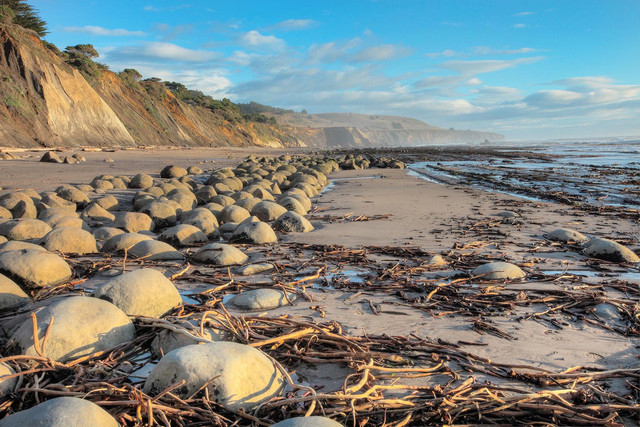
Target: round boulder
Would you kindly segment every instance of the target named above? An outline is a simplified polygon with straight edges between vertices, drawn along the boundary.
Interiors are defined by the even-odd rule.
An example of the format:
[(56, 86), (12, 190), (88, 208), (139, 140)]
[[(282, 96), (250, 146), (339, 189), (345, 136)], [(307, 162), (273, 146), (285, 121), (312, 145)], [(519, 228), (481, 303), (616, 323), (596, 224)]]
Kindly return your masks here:
[(13, 219), (0, 224), (0, 235), (4, 236), (9, 240), (26, 240), (39, 239), (43, 237), (51, 231), (51, 227), (43, 221), (35, 219)]
[(147, 214), (158, 228), (173, 227), (177, 222), (177, 213), (175, 208), (170, 202), (154, 201), (143, 207), (140, 211), (145, 214)]
[(277, 242), (277, 236), (271, 227), (267, 224), (263, 222), (244, 222), (237, 227), (229, 240), (232, 242), (256, 244), (268, 244)]
[(118, 422), (107, 412), (99, 406), (87, 400), (73, 397), (58, 397), (44, 402), (29, 409), (18, 412), (5, 418), (0, 421), (0, 427), (15, 427), (36, 426), (59, 427), (84, 427), (90, 425), (93, 427), (119, 427)]
[(248, 258), (248, 256), (238, 249), (230, 245), (219, 243), (213, 243), (202, 247), (194, 254), (193, 258), (197, 261), (203, 263), (220, 266), (227, 266), (244, 263)]
[[(256, 289), (243, 292), (230, 299), (229, 303), (239, 309), (249, 311), (264, 310), (268, 310), (280, 307), (288, 304), (288, 300), (283, 291), (272, 289), (265, 288), (261, 289)], [(295, 294), (288, 294), (289, 300), (295, 300)]]
[(84, 209), (80, 215), (82, 219), (88, 222), (110, 222), (114, 220), (115, 216), (97, 203), (91, 203)]
[(271, 427), (342, 427), (342, 424), (328, 418), (319, 416), (311, 416), (307, 417), (302, 417), (290, 418), (277, 423), (272, 425)]
[(149, 215), (139, 212), (124, 212), (116, 215), (116, 218), (114, 222), (114, 227), (123, 229), (130, 233), (135, 233), (142, 230), (153, 231), (155, 227), (155, 224)]
[(122, 233), (124, 234), (119, 234), (107, 239), (101, 249), (101, 252), (105, 253), (122, 251), (123, 250), (129, 250), (139, 242), (152, 239), (152, 237), (150, 236), (137, 233)]
[(0, 272), (15, 280), (24, 287), (29, 288), (38, 288), (57, 285), (68, 281), (71, 277), (72, 273), (70, 268), (66, 261), (57, 255), (43, 250), (25, 249), (0, 252)]
[(599, 238), (600, 239), (592, 239), (592, 241), (587, 242), (584, 254), (590, 257), (596, 258), (619, 263), (636, 263), (640, 262), (640, 257), (628, 248), (612, 240)]
[[(113, 304), (100, 299), (81, 296), (75, 296), (61, 299), (36, 311), (38, 335), (40, 346), (48, 329), (48, 337), (43, 354), (47, 357), (59, 361), (66, 361), (108, 349), (120, 344), (130, 341), (135, 337), (135, 328), (128, 316)], [(16, 346), (20, 354), (31, 355), (37, 355), (34, 345), (32, 321), (28, 321), (22, 324), (14, 333), (11, 338), (10, 345)]]
[(273, 229), (277, 231), (292, 232), (298, 232), (300, 233), (313, 231), (314, 227), (308, 220), (298, 213), (292, 211), (288, 211), (283, 214), (275, 221), (273, 223)]
[(165, 230), (158, 237), (160, 240), (175, 246), (187, 246), (199, 243), (208, 242), (208, 238), (197, 226), (186, 224), (180, 224)]
[(581, 244), (587, 241), (589, 239), (584, 235), (574, 230), (564, 228), (560, 228), (552, 231), (545, 236), (550, 240), (559, 241), (565, 243), (576, 243)]
[(133, 177), (129, 183), (129, 188), (136, 189), (145, 189), (153, 186), (153, 178), (146, 174), (138, 174)]
[(509, 280), (522, 278), (527, 275), (517, 266), (513, 264), (505, 262), (491, 262), (478, 267), (472, 271), (472, 276), (480, 278), (482, 280)]
[(174, 284), (160, 272), (156, 270), (144, 268), (126, 273), (111, 280), (100, 287), (93, 293), (95, 297), (109, 301), (128, 315), (132, 316), (137, 315), (153, 317), (160, 317), (174, 307), (182, 303), (181, 297)]
[(1, 274), (0, 275), (0, 311), (10, 310), (18, 308), (28, 303), (30, 300), (28, 296), (17, 284), (7, 277)]
[(177, 166), (173, 165), (169, 165), (162, 169), (161, 173), (160, 174), (162, 178), (179, 178), (188, 174), (188, 171), (184, 168)]
[(172, 246), (163, 242), (155, 240), (144, 240), (131, 247), (129, 252), (134, 258), (148, 260), (180, 260), (184, 259), (184, 255), (178, 251)]
[(239, 223), (243, 221), (247, 218), (251, 216), (250, 212), (243, 208), (239, 206), (235, 205), (230, 205), (223, 208), (221, 212), (223, 222), (232, 222)]
[(98, 241), (105, 241), (112, 237), (117, 235), (124, 234), (124, 231), (118, 228), (110, 227), (99, 227), (93, 231), (94, 238)]
[(286, 208), (274, 202), (270, 201), (262, 201), (254, 206), (251, 212), (251, 214), (257, 217), (262, 221), (269, 222), (275, 220), (287, 211)]
[(57, 228), (48, 233), (42, 240), (44, 247), (50, 251), (58, 251), (62, 253), (76, 254), (79, 255), (98, 252), (95, 239), (92, 234), (84, 230), (78, 228), (66, 226)]
[(282, 393), (284, 382), (282, 375), (270, 359), (257, 349), (246, 345), (230, 342), (212, 342), (201, 345), (192, 345), (179, 348), (170, 352), (163, 357), (149, 375), (144, 385), (143, 391), (151, 395), (156, 395), (172, 385), (184, 380), (186, 384), (174, 391), (182, 397), (189, 396), (206, 386), (210, 395), (214, 400), (232, 411), (237, 411), (241, 409), (250, 410), (260, 404)]

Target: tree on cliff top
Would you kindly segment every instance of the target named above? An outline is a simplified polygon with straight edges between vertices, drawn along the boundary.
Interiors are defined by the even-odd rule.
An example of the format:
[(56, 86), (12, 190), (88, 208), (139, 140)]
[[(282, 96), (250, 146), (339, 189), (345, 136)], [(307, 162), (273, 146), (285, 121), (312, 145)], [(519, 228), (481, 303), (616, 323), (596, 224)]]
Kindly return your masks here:
[(13, 23), (34, 31), (41, 37), (47, 34), (46, 22), (39, 17), (36, 9), (35, 9), (24, 0), (0, 0), (0, 7), (4, 6), (12, 10), (15, 16), (13, 18)]

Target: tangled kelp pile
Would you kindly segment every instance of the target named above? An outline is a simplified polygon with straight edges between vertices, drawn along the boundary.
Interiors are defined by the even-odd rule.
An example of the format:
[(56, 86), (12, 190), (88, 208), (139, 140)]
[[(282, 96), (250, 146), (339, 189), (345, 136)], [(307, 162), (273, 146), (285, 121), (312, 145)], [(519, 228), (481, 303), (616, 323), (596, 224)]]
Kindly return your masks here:
[[(33, 331), (35, 354), (17, 354), (1, 358), (14, 372), (4, 379), (17, 381), (1, 402), (2, 415), (19, 411), (58, 397), (82, 398), (103, 407), (122, 425), (267, 425), (297, 416), (316, 415), (331, 418), (344, 425), (390, 425), (518, 423), (609, 425), (637, 422), (639, 368), (604, 369), (588, 365), (557, 369), (544, 363), (513, 363), (485, 355), (495, 341), (431, 338), (427, 328), (413, 333), (408, 325), (414, 320), (458, 318), (477, 336), (488, 336), (510, 343), (518, 338), (508, 325), (539, 321), (552, 331), (579, 325), (598, 328), (616, 336), (637, 337), (638, 284), (616, 279), (591, 283), (575, 272), (544, 273), (531, 265), (519, 265), (527, 274), (524, 279), (487, 281), (473, 273), (477, 268), (501, 260), (477, 252), (502, 232), (500, 227), (513, 218), (462, 223), (464, 232), (480, 239), (437, 255), (416, 247), (372, 246), (353, 249), (330, 244), (316, 245), (281, 243), (273, 245), (236, 244), (248, 265), (271, 264), (270, 269), (245, 277), (234, 263), (211, 264), (202, 260), (203, 247), (214, 255), (227, 249), (204, 241), (189, 241), (182, 249), (170, 248), (171, 258), (138, 253), (130, 246), (103, 254), (64, 254), (64, 261), (73, 268), (73, 276), (61, 283), (32, 291), (34, 303), (44, 304), (90, 293), (126, 272), (147, 269), (159, 270), (182, 292), (182, 302), (160, 317), (131, 314), (136, 336), (112, 347), (65, 361), (46, 357), (54, 338), (52, 327), (58, 318), (44, 319), (48, 326), (41, 331), (30, 309), (3, 315), (2, 325), (21, 323)], [(177, 378), (161, 390), (150, 391), (144, 384), (176, 342), (193, 344), (219, 340), (261, 350), (271, 362), (284, 387), (278, 394), (250, 407), (232, 407), (219, 399), (218, 376), (210, 377), (194, 389), (186, 390), (188, 379)], [(407, 323), (406, 333), (399, 334), (391, 327), (356, 331), (345, 316), (336, 321), (335, 310), (322, 297), (332, 295), (388, 323)], [(257, 312), (243, 311), (234, 299), (264, 288), (281, 292), (278, 303)], [(326, 215), (311, 205), (312, 220), (325, 222), (386, 221), (386, 215)], [(208, 185), (236, 202), (250, 198), (235, 199), (229, 172), (216, 171)], [(147, 191), (136, 196), (139, 210), (163, 198), (150, 188), (169, 183), (152, 179)], [(231, 238), (235, 230), (223, 222), (211, 229), (201, 220), (199, 232)], [(600, 261), (589, 265), (602, 270), (633, 270), (634, 265)], [(196, 182), (195, 195), (205, 207), (204, 194), (231, 202)], [(578, 248), (544, 239), (530, 244), (553, 250)], [(251, 193), (282, 200), (287, 196), (273, 194), (276, 188), (260, 186)], [(244, 190), (264, 177), (259, 173), (242, 185)], [(165, 235), (174, 226), (168, 222), (162, 231), (154, 228), (153, 235)], [(194, 218), (183, 211), (175, 217), (181, 223)], [(167, 218), (154, 209), (155, 221)], [(165, 196), (175, 189), (164, 185)], [(184, 241), (173, 234), (174, 244)], [(249, 162), (258, 169), (263, 162)], [(105, 220), (95, 231), (111, 223)], [(134, 226), (123, 220), (122, 228)], [(102, 177), (94, 185), (105, 185)]]

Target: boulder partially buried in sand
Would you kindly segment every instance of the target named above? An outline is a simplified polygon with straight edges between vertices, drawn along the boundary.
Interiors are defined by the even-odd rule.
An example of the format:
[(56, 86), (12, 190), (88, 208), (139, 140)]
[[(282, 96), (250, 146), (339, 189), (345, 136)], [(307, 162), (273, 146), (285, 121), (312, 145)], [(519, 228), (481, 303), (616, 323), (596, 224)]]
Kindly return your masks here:
[(184, 259), (184, 255), (178, 251), (172, 246), (164, 242), (153, 240), (143, 240), (132, 247), (128, 252), (135, 258), (149, 260), (180, 260)]
[(163, 178), (179, 178), (188, 174), (188, 171), (184, 168), (177, 166), (173, 165), (169, 165), (162, 169), (160, 175)]
[(519, 267), (513, 264), (505, 262), (491, 262), (478, 267), (471, 272), (472, 276), (480, 278), (482, 280), (511, 280), (525, 277), (526, 275)]
[(186, 224), (180, 224), (165, 230), (158, 237), (160, 240), (172, 245), (179, 246), (187, 246), (195, 244), (208, 242), (208, 238), (197, 226)]
[(262, 221), (268, 222), (276, 220), (280, 216), (286, 212), (288, 212), (286, 208), (272, 201), (262, 201), (255, 205), (251, 211), (251, 214), (257, 217)]
[(203, 263), (219, 266), (227, 266), (244, 263), (248, 258), (248, 256), (238, 249), (231, 245), (219, 243), (213, 243), (202, 247), (197, 251), (193, 257), (197, 261)]
[(133, 177), (129, 183), (129, 188), (136, 189), (145, 189), (153, 186), (153, 179), (151, 176), (144, 174), (138, 174)]
[(189, 335), (177, 330), (164, 329), (157, 334), (151, 344), (151, 350), (154, 357), (160, 358), (171, 351), (189, 345), (195, 345), (202, 344), (213, 341), (224, 341), (229, 339), (230, 333), (222, 329), (216, 329), (209, 327), (200, 328), (199, 320), (188, 319), (181, 322), (178, 325), (184, 328)]
[(232, 235), (229, 240), (232, 242), (256, 244), (268, 244), (277, 242), (277, 237), (271, 226), (263, 222), (243, 222), (234, 230)]
[(56, 228), (47, 234), (42, 240), (43, 245), (47, 250), (70, 254), (75, 254), (79, 255), (98, 252), (95, 238), (92, 234), (79, 228), (71, 227), (60, 227)]
[(9, 240), (25, 240), (40, 239), (50, 232), (52, 228), (43, 221), (36, 219), (13, 219), (0, 224), (0, 235), (4, 236)]
[(271, 427), (342, 427), (342, 424), (328, 418), (323, 417), (319, 416), (312, 416), (308, 417), (299, 417), (287, 419), (272, 425)]
[(148, 215), (159, 229), (160, 228), (170, 227), (176, 225), (177, 221), (177, 212), (175, 207), (171, 203), (163, 201), (153, 201), (143, 207), (140, 211)]
[(58, 397), (44, 402), (29, 409), (18, 412), (0, 420), (0, 427), (20, 427), (35, 426), (58, 427), (84, 427), (88, 426), (97, 427), (118, 427), (118, 422), (107, 412), (99, 406), (87, 400), (73, 397)]
[(121, 233), (123, 234), (118, 234), (106, 240), (104, 244), (101, 249), (101, 252), (105, 253), (122, 251), (126, 249), (127, 250), (131, 248), (141, 241), (152, 240), (152, 237), (147, 235), (136, 233)]
[(297, 232), (301, 233), (306, 232), (310, 232), (314, 230), (313, 226), (308, 220), (298, 213), (292, 211), (288, 211), (281, 215), (273, 224), (273, 229), (277, 231), (293, 232)]
[(559, 228), (550, 232), (545, 236), (550, 240), (559, 241), (565, 243), (576, 243), (581, 244), (587, 241), (589, 239), (581, 233), (571, 229)]
[(182, 303), (181, 296), (172, 282), (159, 271), (145, 268), (126, 273), (111, 280), (97, 289), (93, 295), (98, 298), (106, 300), (112, 303), (128, 315), (132, 316), (137, 315), (153, 317), (160, 317), (174, 307)]
[(72, 273), (70, 267), (62, 258), (55, 254), (43, 250), (25, 249), (19, 250), (0, 252), (0, 272), (12, 278), (25, 288), (39, 288), (49, 286), (54, 286), (65, 282), (71, 278)]
[(236, 273), (240, 275), (247, 276), (253, 275), (265, 272), (271, 270), (275, 268), (273, 264), (269, 263), (260, 263), (258, 264), (252, 264), (243, 266), (236, 269)]
[(590, 257), (596, 258), (619, 263), (636, 263), (640, 262), (640, 257), (628, 248), (627, 247), (609, 239), (596, 238), (589, 241), (585, 244), (584, 254)]
[(282, 393), (284, 382), (282, 375), (270, 359), (257, 349), (246, 345), (229, 342), (213, 342), (200, 345), (190, 345), (172, 351), (165, 355), (151, 372), (145, 382), (143, 391), (151, 395), (156, 395), (171, 385), (185, 380), (185, 385), (173, 391), (182, 397), (187, 397), (206, 386), (211, 398), (232, 411), (241, 409), (250, 410), (260, 404)]
[(245, 291), (233, 297), (228, 303), (242, 310), (250, 311), (263, 310), (271, 310), (288, 304), (289, 300), (293, 301), (295, 298), (295, 294), (290, 293), (285, 296), (285, 292), (275, 289), (264, 288), (262, 289), (258, 289)]
[[(41, 346), (45, 333), (49, 333), (44, 349), (44, 356), (58, 361), (67, 361), (96, 352), (105, 350), (133, 339), (135, 335), (135, 328), (128, 316), (114, 305), (101, 299), (79, 296), (75, 296), (62, 299), (36, 311), (38, 337)], [(32, 321), (22, 323), (12, 336), (9, 345), (17, 347), (19, 353), (27, 355), (38, 355), (34, 345)]]
[(0, 273), (0, 311), (15, 309), (27, 304), (30, 300), (27, 294), (13, 281)]

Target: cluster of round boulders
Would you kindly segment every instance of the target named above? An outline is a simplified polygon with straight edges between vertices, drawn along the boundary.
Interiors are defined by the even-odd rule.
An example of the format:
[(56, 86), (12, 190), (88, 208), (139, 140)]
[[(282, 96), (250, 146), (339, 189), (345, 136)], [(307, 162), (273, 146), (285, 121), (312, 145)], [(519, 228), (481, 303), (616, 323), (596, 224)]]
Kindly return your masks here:
[(640, 263), (640, 257), (633, 251), (627, 247), (615, 241), (604, 238), (589, 238), (583, 234), (575, 230), (562, 228), (551, 231), (545, 235), (547, 239), (567, 244), (580, 245), (582, 248), (582, 253), (587, 256), (617, 263), (629, 263), (631, 264)]
[(70, 156), (66, 156), (62, 159), (55, 151), (49, 151), (44, 153), (42, 157), (40, 158), (40, 162), (56, 163), (73, 164), (86, 161), (86, 157), (77, 153), (73, 154)]

